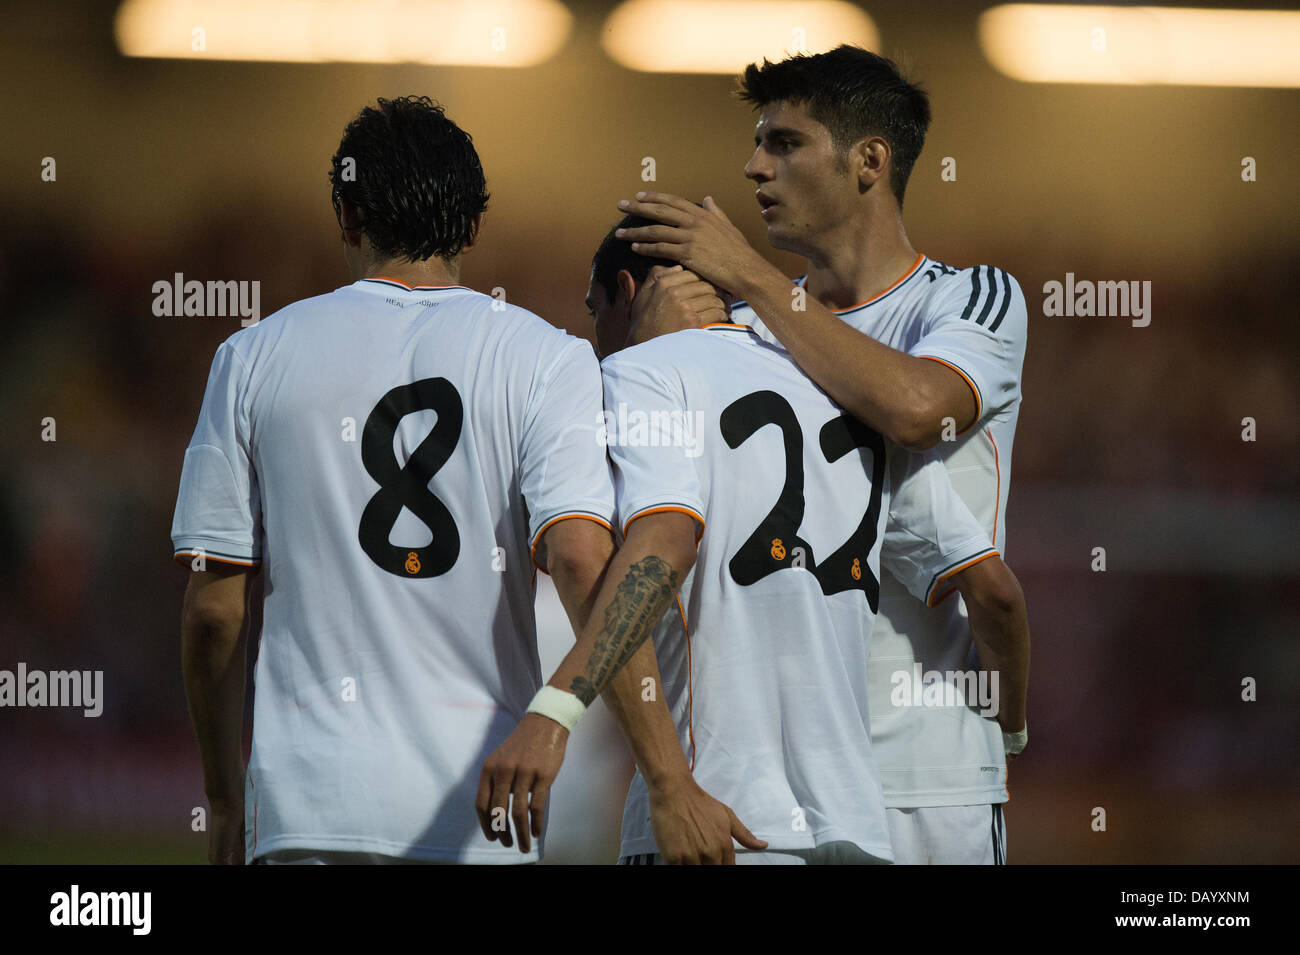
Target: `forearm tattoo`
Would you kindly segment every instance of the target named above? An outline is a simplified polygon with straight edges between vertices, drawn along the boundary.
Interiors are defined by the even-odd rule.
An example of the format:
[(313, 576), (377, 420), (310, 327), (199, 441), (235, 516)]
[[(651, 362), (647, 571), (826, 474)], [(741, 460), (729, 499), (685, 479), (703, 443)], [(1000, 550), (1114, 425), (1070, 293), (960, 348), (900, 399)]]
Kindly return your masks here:
[(587, 664), (586, 674), (576, 677), (571, 684), (570, 691), (580, 698), (585, 705), (590, 705), (609, 680), (637, 651), (661, 618), (678, 588), (679, 576), (667, 562), (651, 554), (631, 566), (616, 590), (614, 598), (606, 609), (603, 628)]

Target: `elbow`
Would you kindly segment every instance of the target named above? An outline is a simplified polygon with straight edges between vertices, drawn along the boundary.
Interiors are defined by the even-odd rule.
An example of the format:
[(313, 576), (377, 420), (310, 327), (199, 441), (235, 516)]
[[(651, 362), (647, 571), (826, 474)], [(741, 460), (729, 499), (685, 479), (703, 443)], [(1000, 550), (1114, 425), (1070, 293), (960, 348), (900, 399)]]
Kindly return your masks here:
[(904, 401), (896, 414), (886, 435), (894, 442), (910, 451), (925, 451), (939, 444), (945, 430), (944, 409), (941, 403), (918, 389)]
[(1004, 619), (1020, 615), (1024, 609), (1023, 596), (1013, 578), (1010, 585), (1000, 585), (992, 588), (983, 596), (983, 605), (988, 612)]
[(547, 572), (555, 582), (567, 581), (584, 582), (589, 586), (602, 575), (609, 558), (590, 549), (579, 551), (563, 550), (556, 548), (550, 554), (547, 563)]
[(547, 532), (543, 541), (545, 569), (554, 581), (573, 581), (588, 587), (602, 575), (614, 550), (612, 534), (606, 526), (585, 520), (562, 521)]
[(186, 600), (182, 615), (182, 627), (191, 634), (204, 635), (238, 634), (243, 624), (244, 613), (242, 604), (235, 608), (219, 601)]
[(938, 444), (941, 436), (941, 426), (935, 426), (927, 419), (921, 416), (911, 416), (893, 427), (887, 435), (894, 443), (909, 451), (915, 452), (929, 450)]
[(679, 582), (684, 580), (694, 567), (699, 552), (692, 536), (678, 541), (672, 552), (667, 556), (667, 560), (678, 575)]
[(969, 605), (974, 604), (987, 614), (1006, 619), (1017, 615), (1025, 611), (1023, 591), (1014, 575), (1000, 558), (992, 557), (973, 566), (963, 573), (959, 588), (964, 601)]
[(686, 521), (678, 519), (671, 535), (664, 542), (662, 549), (662, 557), (676, 574), (679, 585), (693, 569), (698, 555), (698, 547), (696, 537), (697, 525), (693, 518)]

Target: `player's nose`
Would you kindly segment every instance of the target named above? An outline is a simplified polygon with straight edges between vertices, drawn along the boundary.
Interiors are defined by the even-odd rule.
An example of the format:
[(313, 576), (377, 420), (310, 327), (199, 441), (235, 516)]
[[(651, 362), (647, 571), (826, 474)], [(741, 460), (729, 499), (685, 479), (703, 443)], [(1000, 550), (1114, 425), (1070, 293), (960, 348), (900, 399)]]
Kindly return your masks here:
[(770, 171), (763, 161), (763, 154), (761, 149), (756, 149), (744, 168), (744, 174), (746, 178), (759, 182), (768, 181), (771, 177)]

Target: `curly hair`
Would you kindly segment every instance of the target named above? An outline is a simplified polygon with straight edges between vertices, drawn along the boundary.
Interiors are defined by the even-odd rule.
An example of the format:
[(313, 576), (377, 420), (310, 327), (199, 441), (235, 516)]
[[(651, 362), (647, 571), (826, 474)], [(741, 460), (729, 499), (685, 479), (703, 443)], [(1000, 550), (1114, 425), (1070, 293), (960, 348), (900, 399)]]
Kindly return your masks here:
[(377, 107), (365, 107), (346, 127), (329, 174), (336, 216), (344, 200), (359, 212), (360, 228), (377, 254), (387, 257), (421, 262), (435, 255), (449, 261), (474, 240), (474, 218), (486, 209), (489, 196), (482, 167), (471, 137), (446, 116), (443, 108), (426, 96), (377, 100)]

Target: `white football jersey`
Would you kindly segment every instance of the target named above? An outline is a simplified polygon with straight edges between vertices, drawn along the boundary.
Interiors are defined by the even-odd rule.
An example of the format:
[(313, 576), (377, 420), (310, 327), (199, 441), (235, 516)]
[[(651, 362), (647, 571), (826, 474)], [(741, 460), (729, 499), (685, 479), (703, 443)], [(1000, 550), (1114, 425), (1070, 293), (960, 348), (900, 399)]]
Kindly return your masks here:
[(614, 515), (613, 488), (597, 426), (602, 398), (599, 368), (591, 347), (524, 310), (463, 287), (412, 287), (387, 279), (368, 279), (292, 305), (229, 338), (217, 351), (194, 436), (186, 453), (172, 533), (175, 556), (260, 566), (265, 579), (264, 622), (256, 671), (252, 752), (246, 779), (247, 859), (284, 848), (355, 851), (429, 860), (494, 863), (535, 861), (542, 846), (527, 855), (483, 838), (473, 806), (482, 760), (513, 730), (542, 681), (536, 643), (531, 549), (546, 526), (566, 517), (589, 518), (609, 527)]
[[(993, 552), (990, 540), (951, 489), (941, 463), (890, 451), (885, 439), (843, 412), (786, 355), (741, 325), (716, 325), (665, 336), (611, 356), (602, 363), (607, 437), (614, 468), (620, 530), (641, 516), (672, 508), (694, 516), (703, 527), (697, 562), (681, 587), (678, 607), (668, 613), (654, 635), (666, 699), (698, 784), (725, 804), (774, 849), (797, 849), (845, 840), (884, 860), (892, 859), (878, 774), (871, 753), (866, 665), (882, 563), (922, 601), (942, 588), (945, 577)], [(622, 831), (622, 855), (656, 852), (645, 785), (638, 773), (629, 791)], [(914, 471), (895, 488), (897, 467)]]
[[(1014, 435), (1021, 401), (1021, 377), (1028, 321), (1025, 299), (1017, 282), (1004, 271), (987, 265), (958, 270), (922, 255), (899, 281), (871, 300), (836, 312), (842, 319), (879, 342), (915, 356), (941, 361), (963, 376), (977, 401), (976, 423), (952, 441), (941, 441), (934, 451), (942, 457), (954, 487), (1003, 555), (1005, 551), (1005, 518)], [(996, 720), (981, 715), (979, 700), (965, 700), (962, 683), (950, 675), (978, 667), (964, 604), (959, 596), (932, 609), (915, 600), (887, 570), (881, 584), (881, 607), (871, 648), (872, 739), (888, 806), (905, 808), (1007, 801), (1005, 755)], [(914, 682), (918, 667), (924, 681), (929, 673), (951, 686), (955, 706), (914, 705), (916, 696), (899, 692), (903, 672)], [(751, 322), (765, 341), (777, 341), (746, 304), (733, 306), (734, 321)]]

